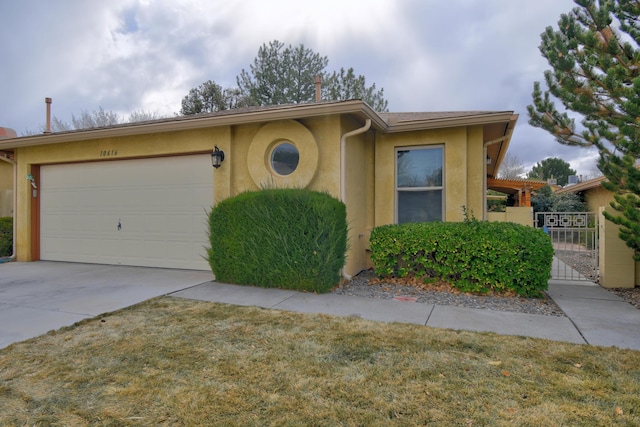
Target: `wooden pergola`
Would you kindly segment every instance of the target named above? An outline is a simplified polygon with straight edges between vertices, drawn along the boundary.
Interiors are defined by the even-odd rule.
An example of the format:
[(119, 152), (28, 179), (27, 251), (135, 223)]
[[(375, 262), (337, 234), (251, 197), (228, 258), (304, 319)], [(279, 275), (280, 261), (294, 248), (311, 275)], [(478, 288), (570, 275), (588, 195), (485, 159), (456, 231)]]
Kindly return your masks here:
[(516, 196), (516, 206), (523, 207), (531, 207), (531, 196), (532, 192), (536, 191), (548, 184), (546, 181), (519, 179), (500, 179), (487, 177), (487, 189), (493, 190), (499, 192)]

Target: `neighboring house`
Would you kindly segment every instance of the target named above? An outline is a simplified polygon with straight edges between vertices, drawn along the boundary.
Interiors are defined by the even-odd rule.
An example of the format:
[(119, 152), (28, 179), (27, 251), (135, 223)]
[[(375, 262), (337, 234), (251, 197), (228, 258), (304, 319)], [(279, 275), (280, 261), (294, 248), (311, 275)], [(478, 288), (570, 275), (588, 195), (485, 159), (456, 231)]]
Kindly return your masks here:
[[(13, 216), (13, 174), (14, 172), (11, 159), (0, 154), (0, 217), (4, 217)], [(16, 134), (14, 130), (6, 128), (0, 128), (0, 139), (16, 138)]]
[(515, 202), (514, 206), (519, 207), (531, 207), (531, 195), (548, 184), (544, 181), (524, 179), (517, 178), (519, 179), (510, 178), (504, 179), (499, 179), (488, 177), (487, 182), (488, 189), (494, 190), (506, 194), (513, 196)]
[(579, 194), (584, 198), (588, 211), (598, 214), (599, 256), (599, 285), (608, 288), (616, 288), (620, 287), (627, 288), (640, 285), (640, 264), (632, 260), (633, 252), (619, 236), (619, 227), (611, 222), (604, 219), (602, 212), (606, 211), (616, 215), (620, 214), (611, 207), (610, 203), (614, 201), (613, 193), (603, 187), (601, 183), (607, 179), (603, 176), (567, 186), (556, 190), (556, 194), (569, 193)]
[(0, 160), (0, 217), (13, 216), (13, 167), (10, 163)]
[[(244, 191), (270, 187), (300, 187), (327, 192), (346, 203), (349, 228), (349, 248), (344, 273), (351, 276), (370, 266), (367, 252), (371, 228), (381, 225), (409, 221), (463, 221), (463, 205), (479, 219), (486, 218), (486, 179), (494, 177), (507, 149), (518, 116), (511, 111), (488, 111), (425, 113), (377, 113), (360, 100), (241, 109), (106, 127), (0, 140), (0, 156), (12, 157), (17, 163), (17, 250), (17, 261), (51, 260), (195, 269), (206, 269), (207, 213), (213, 204)], [(220, 168), (213, 168), (211, 154), (215, 146), (225, 153)]]
[(587, 206), (588, 211), (593, 212), (598, 212), (599, 208), (605, 206), (610, 206), (611, 201), (614, 201), (613, 195), (614, 194), (602, 187), (602, 182), (606, 179), (603, 175), (596, 178), (563, 187), (554, 192), (558, 194), (567, 193), (574, 193), (582, 196)]

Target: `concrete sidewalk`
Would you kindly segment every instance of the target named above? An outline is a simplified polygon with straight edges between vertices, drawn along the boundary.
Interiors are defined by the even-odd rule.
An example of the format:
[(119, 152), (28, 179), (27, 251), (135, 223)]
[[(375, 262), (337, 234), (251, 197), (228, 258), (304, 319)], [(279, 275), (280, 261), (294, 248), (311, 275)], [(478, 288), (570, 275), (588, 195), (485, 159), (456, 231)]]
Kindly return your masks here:
[(624, 348), (640, 350), (640, 311), (608, 291), (590, 282), (572, 282), (550, 281), (548, 294), (569, 317), (559, 317), (514, 313), (391, 300), (385, 300), (330, 294), (320, 295), (294, 291), (233, 285), (214, 282), (211, 272), (53, 262), (0, 264), (0, 349), (14, 342), (22, 341), (100, 314), (124, 308), (160, 295), (264, 308), (344, 316), (355, 316), (376, 321), (409, 323), (435, 327), (541, 338), (558, 341)]
[(599, 346), (613, 346), (625, 349), (640, 350), (640, 310), (598, 285), (591, 282), (585, 282), (550, 280), (548, 294), (571, 320), (577, 330), (581, 335), (586, 343)]
[(354, 316), (377, 321), (409, 323), (441, 328), (533, 337), (565, 342), (617, 347), (623, 349), (640, 350), (640, 311), (614, 294), (592, 282), (549, 280), (548, 294), (568, 317), (561, 317), (505, 312), (450, 306), (329, 294), (320, 295), (294, 291), (250, 287), (211, 282), (173, 293), (172, 296), (247, 306), (253, 306), (307, 313), (322, 313), (341, 316)]

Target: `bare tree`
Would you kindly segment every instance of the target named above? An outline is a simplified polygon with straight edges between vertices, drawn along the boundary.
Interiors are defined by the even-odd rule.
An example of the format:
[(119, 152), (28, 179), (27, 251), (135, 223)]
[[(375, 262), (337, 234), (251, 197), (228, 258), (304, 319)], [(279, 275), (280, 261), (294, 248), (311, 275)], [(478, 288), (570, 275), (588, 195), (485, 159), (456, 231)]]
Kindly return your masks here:
[[(155, 112), (140, 110), (134, 110), (128, 117), (126, 122), (123, 117), (112, 111), (100, 107), (92, 112), (82, 110), (79, 116), (72, 115), (71, 122), (65, 121), (54, 115), (51, 120), (51, 130), (54, 132), (59, 132), (112, 126), (117, 124), (156, 120), (164, 117)], [(45, 126), (41, 125), (38, 132), (27, 130), (24, 135), (35, 135), (44, 132)]]
[(525, 173), (525, 168), (520, 158), (508, 152), (503, 159), (499, 169), (498, 178), (503, 179), (518, 179), (522, 178)]
[(131, 123), (156, 120), (163, 118), (156, 112), (147, 111), (141, 110), (135, 110), (128, 116), (128, 122)]

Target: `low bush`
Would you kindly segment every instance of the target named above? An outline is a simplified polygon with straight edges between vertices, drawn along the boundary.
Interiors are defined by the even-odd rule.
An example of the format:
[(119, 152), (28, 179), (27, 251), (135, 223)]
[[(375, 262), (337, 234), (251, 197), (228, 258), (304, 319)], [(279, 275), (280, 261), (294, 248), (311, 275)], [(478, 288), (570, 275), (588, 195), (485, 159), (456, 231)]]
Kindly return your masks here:
[(347, 243), (346, 209), (343, 203), (327, 194), (300, 189), (267, 189), (254, 192), (246, 192), (221, 202), (211, 211), (209, 218), (210, 234), (209, 263), (217, 280), (228, 283), (243, 284), (320, 292), (325, 292), (337, 285), (340, 279), (340, 269), (344, 266)]
[(0, 257), (4, 257), (12, 255), (13, 239), (13, 217), (0, 217)]
[(547, 287), (552, 264), (553, 250), (549, 237), (541, 230), (512, 223), (474, 221), (459, 223), (430, 222), (380, 226), (372, 230), (370, 241), (371, 257), (377, 275), (383, 277), (399, 277), (416, 276), (426, 281), (435, 280), (446, 281), (461, 291), (480, 293), (512, 291), (522, 296), (539, 297)]

